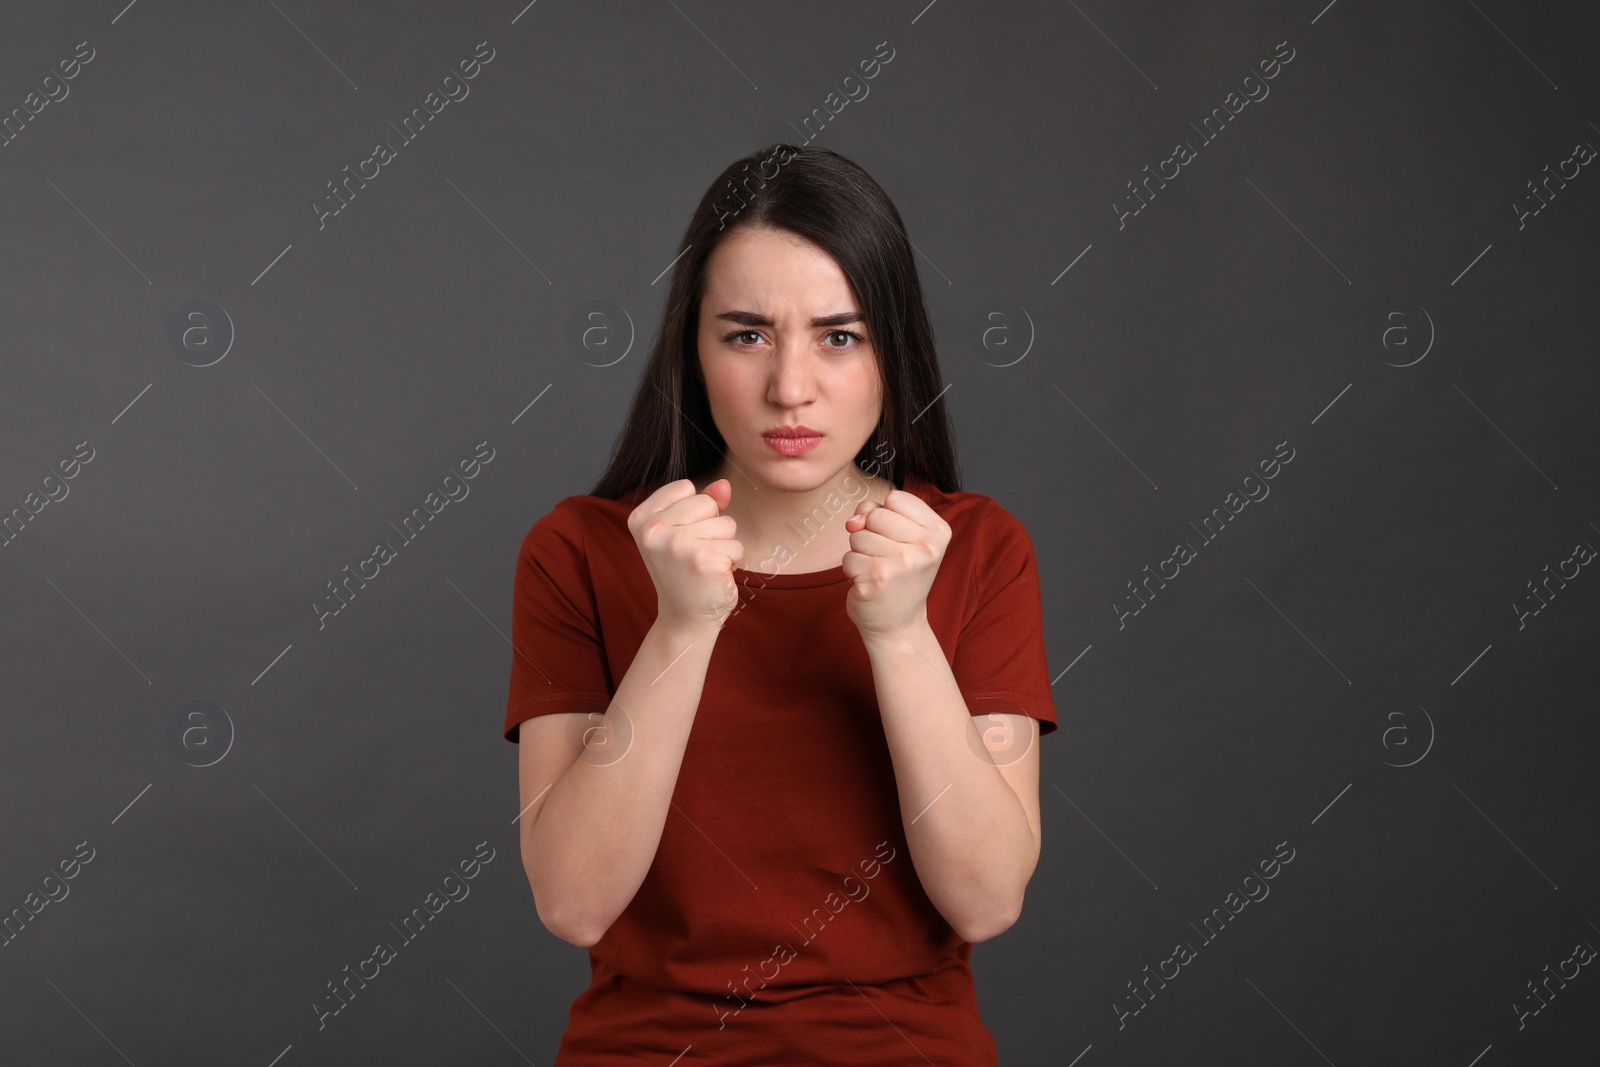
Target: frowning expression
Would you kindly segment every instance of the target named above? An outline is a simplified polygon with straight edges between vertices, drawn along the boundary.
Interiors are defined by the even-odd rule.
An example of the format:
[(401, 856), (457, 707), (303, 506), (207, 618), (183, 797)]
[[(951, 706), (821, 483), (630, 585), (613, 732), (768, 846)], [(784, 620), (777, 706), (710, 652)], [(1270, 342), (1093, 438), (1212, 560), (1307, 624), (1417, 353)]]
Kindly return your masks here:
[[(749, 475), (780, 488), (798, 491), (818, 487), (850, 465), (877, 425), (882, 408), (882, 382), (867, 326), (851, 285), (836, 261), (823, 249), (791, 232), (741, 226), (727, 235), (708, 259), (698, 324), (699, 372), (705, 383), (713, 418), (727, 445), (728, 458)], [(783, 432), (803, 434), (783, 441)]]

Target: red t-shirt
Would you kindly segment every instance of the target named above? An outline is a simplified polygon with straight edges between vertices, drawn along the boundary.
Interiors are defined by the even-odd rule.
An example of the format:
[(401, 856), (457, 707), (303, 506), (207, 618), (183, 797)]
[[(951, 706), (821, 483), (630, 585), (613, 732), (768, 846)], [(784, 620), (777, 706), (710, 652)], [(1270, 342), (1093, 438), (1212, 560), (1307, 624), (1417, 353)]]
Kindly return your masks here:
[[(912, 865), (867, 653), (844, 605), (850, 581), (840, 566), (810, 574), (734, 569), (742, 604), (719, 633), (656, 855), (634, 898), (590, 952), (592, 983), (572, 1004), (554, 1067), (668, 1064), (688, 1047), (684, 1066), (838, 1064), (974, 1067), (997, 1064), (996, 1045), (980, 1017), (969, 961), (971, 949), (931, 904)], [(521, 547), (514, 588), (513, 661), (504, 736), (514, 742), (522, 719), (551, 712), (603, 713), (656, 616), (656, 591), (625, 522), (645, 491), (614, 501), (592, 496), (567, 496), (529, 530)], [(905, 485), (943, 517), (953, 534), (927, 600), (927, 614), (971, 714), (1023, 713), (1040, 720), (1041, 735), (1057, 729), (1042, 629), (1041, 598), (1031, 538), (1018, 520), (987, 495), (944, 492), (912, 476)], [(829, 521), (845, 522), (858, 501), (836, 496), (840, 509)]]

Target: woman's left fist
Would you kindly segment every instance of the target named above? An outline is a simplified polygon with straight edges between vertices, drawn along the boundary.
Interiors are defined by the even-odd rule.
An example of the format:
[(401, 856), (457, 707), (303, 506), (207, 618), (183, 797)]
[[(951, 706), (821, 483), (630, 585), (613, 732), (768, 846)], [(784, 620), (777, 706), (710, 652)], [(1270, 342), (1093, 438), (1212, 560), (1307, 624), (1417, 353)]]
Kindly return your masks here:
[(851, 548), (842, 559), (843, 570), (853, 583), (846, 597), (847, 613), (865, 639), (887, 638), (926, 620), (926, 599), (952, 535), (951, 527), (923, 500), (909, 491), (896, 489), (887, 496), (884, 505), (865, 499), (846, 523)]

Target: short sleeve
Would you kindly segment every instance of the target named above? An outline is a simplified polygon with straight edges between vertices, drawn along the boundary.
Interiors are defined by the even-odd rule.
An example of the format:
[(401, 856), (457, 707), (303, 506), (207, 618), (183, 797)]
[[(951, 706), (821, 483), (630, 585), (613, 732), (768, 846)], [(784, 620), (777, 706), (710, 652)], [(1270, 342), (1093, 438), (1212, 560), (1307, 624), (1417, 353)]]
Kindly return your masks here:
[(971, 714), (1021, 713), (1039, 720), (1041, 737), (1058, 729), (1048, 670), (1042, 618), (1042, 603), (1036, 559), (1030, 536), (1020, 521), (996, 504), (974, 527), (980, 539), (974, 563), (979, 606), (960, 630), (952, 663), (954, 677)]
[(521, 546), (514, 579), (511, 643), (513, 647), (508, 702), (502, 733), (507, 741), (518, 743), (521, 722), (533, 716), (559, 712), (605, 712), (615, 691), (610, 679), (586, 550), (586, 540), (579, 512), (569, 498), (562, 500), (527, 532)]

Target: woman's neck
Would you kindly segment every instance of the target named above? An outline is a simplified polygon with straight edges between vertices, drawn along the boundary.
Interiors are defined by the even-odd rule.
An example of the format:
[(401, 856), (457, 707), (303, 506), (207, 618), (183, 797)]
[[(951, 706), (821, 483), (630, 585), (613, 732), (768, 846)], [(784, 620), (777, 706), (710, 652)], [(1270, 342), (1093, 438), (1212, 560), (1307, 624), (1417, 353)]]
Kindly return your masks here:
[(816, 488), (805, 491), (792, 491), (765, 485), (758, 487), (736, 471), (733, 475), (714, 473), (695, 480), (697, 490), (726, 475), (733, 489), (728, 507), (724, 513), (736, 519), (737, 535), (745, 550), (740, 568), (767, 573), (806, 573), (839, 567), (850, 546), (845, 523), (865, 498), (882, 506), (894, 483), (881, 476), (869, 477), (853, 464)]

